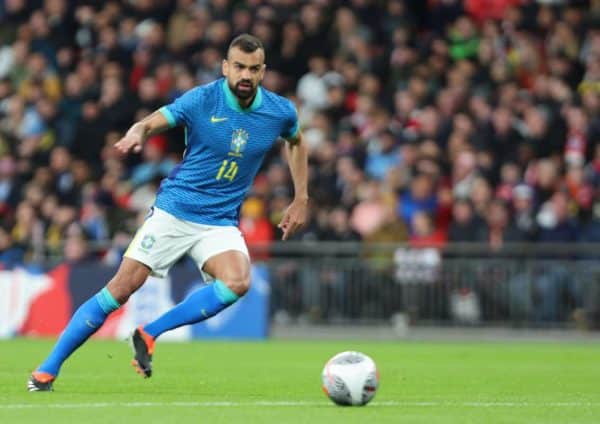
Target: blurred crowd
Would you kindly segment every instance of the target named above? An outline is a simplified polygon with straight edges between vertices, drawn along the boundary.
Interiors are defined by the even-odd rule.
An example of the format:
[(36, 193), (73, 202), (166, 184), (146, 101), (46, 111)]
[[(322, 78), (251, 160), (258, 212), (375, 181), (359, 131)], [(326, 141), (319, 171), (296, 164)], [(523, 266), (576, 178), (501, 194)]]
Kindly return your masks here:
[[(298, 240), (406, 242), (414, 246), (440, 246), (452, 242), (480, 242), (496, 248), (515, 241), (566, 242), (600, 240), (600, 1), (520, 0), (307, 0), (136, 0), (99, 2), (86, 0), (5, 0), (0, 6), (0, 262), (9, 265), (22, 261), (55, 258), (77, 261), (94, 255), (116, 263), (153, 201), (159, 183), (179, 161), (184, 147), (182, 128), (150, 138), (140, 155), (120, 156), (112, 146), (133, 123), (198, 84), (208, 83), (221, 76), (221, 64), (231, 38), (246, 31), (259, 37), (266, 46), (267, 71), (262, 85), (296, 101), (303, 133), (310, 149), (311, 218)], [(269, 242), (280, 237), (276, 225), (294, 193), (280, 143), (267, 157), (241, 212), (241, 228), (249, 244)]]

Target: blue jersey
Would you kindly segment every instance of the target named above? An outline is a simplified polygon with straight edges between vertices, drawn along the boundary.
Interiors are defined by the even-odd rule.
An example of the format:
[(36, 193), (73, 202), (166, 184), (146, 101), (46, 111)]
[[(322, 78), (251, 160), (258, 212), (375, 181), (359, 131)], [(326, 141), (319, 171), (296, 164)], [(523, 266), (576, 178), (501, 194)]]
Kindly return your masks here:
[(186, 149), (182, 160), (162, 182), (158, 190), (155, 206), (181, 219), (208, 225), (238, 225), (241, 204), (254, 179), (267, 152), (280, 137), (287, 138), (297, 136), (298, 124), (296, 111), (291, 101), (259, 86), (252, 104), (246, 109), (241, 108), (224, 78), (214, 82), (191, 89), (172, 103), (160, 109), (171, 127), (181, 125), (185, 127)]

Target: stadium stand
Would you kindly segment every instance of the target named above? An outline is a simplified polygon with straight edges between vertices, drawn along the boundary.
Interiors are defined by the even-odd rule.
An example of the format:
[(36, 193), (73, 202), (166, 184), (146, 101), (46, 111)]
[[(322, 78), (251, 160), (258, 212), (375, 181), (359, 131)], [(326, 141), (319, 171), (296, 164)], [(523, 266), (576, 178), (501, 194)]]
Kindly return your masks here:
[[(94, 255), (114, 264), (152, 202), (158, 183), (182, 157), (183, 131), (174, 130), (149, 140), (140, 156), (120, 157), (111, 146), (133, 121), (166, 104), (191, 87), (219, 78), (222, 58), (231, 37), (247, 31), (259, 37), (266, 45), (268, 70), (263, 85), (296, 101), (304, 134), (310, 146), (310, 187), (314, 206), (310, 224), (296, 239), (342, 241), (371, 240), (406, 241), (415, 246), (442, 245), (448, 242), (482, 242), (497, 247), (508, 241), (600, 241), (600, 1), (471, 0), (389, 1), (361, 0), (252, 0), (241, 2), (225, 0), (45, 1), (8, 0), (0, 4), (0, 262), (9, 267), (21, 261), (61, 259), (74, 262)], [(249, 244), (278, 239), (277, 219), (290, 198), (291, 184), (277, 148), (267, 158), (243, 209), (240, 224)]]

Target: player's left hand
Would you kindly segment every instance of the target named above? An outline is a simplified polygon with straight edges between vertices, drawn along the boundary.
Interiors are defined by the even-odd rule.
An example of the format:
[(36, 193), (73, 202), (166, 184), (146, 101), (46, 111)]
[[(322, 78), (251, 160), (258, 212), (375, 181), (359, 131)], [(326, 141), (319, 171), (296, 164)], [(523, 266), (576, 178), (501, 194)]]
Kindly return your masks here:
[(308, 212), (308, 200), (294, 199), (294, 200), (285, 211), (281, 220), (277, 227), (283, 230), (282, 240), (286, 240), (306, 223)]

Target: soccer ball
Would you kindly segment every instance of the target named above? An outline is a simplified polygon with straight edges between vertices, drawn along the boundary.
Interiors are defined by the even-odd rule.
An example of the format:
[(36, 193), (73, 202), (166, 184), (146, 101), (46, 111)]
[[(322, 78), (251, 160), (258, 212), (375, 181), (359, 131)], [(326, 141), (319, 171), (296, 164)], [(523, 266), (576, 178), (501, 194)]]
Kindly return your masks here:
[(361, 406), (365, 405), (374, 397), (379, 385), (379, 373), (377, 370), (375, 362), (368, 356), (362, 353), (353, 351), (347, 351), (339, 353), (333, 357), (326, 363), (322, 373), (322, 377), (323, 389), (326, 395), (336, 404), (346, 406)]

